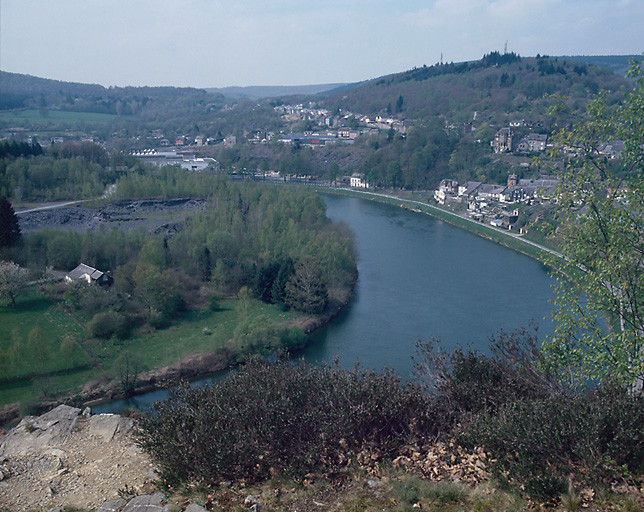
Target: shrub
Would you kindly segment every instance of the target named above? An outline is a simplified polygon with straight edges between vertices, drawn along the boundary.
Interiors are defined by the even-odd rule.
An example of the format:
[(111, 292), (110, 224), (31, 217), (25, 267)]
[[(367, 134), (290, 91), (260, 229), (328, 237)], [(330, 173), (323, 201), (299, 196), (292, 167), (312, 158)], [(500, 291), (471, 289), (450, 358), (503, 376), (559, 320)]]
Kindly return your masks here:
[(614, 479), (616, 468), (625, 468), (627, 472), (640, 472), (644, 467), (644, 398), (630, 396), (622, 392), (597, 389), (584, 394), (560, 395), (537, 400), (525, 400), (506, 404), (495, 413), (483, 412), (464, 425), (460, 433), (460, 442), (467, 447), (482, 446), (498, 460), (498, 468), (525, 485), (528, 492), (536, 497), (550, 499), (558, 496), (564, 491), (567, 476), (572, 473), (586, 483), (593, 484), (603, 479)]
[(89, 329), (92, 336), (101, 339), (110, 339), (113, 335), (123, 339), (127, 334), (128, 326), (128, 321), (126, 317), (114, 311), (107, 311), (96, 314), (89, 323)]
[(297, 327), (289, 327), (273, 323), (268, 323), (265, 317), (260, 316), (252, 320), (246, 320), (240, 321), (233, 334), (235, 341), (240, 348), (240, 356), (247, 354), (254, 354), (269, 355), (285, 351), (301, 349), (306, 343), (306, 335), (303, 330)]
[(506, 404), (525, 399), (546, 398), (557, 390), (553, 380), (545, 373), (536, 368), (542, 362), (537, 346), (536, 330), (523, 328), (513, 333), (499, 332), (491, 341), (492, 356), (468, 349), (458, 348), (449, 354), (442, 351), (438, 341), (432, 340), (416, 344), (420, 355), (416, 357), (416, 374), (418, 379), (432, 398), (432, 411), (436, 419), (434, 426), (436, 433), (449, 433), (458, 421), (465, 421), (468, 416), (484, 411), (493, 412)]
[(300, 476), (325, 465), (332, 465), (344, 450), (358, 449), (365, 444), (372, 444), (385, 453), (397, 449), (426, 426), (428, 401), (416, 386), (402, 383), (393, 373), (379, 373), (357, 369), (349, 371), (327, 366), (315, 366), (302, 362), (280, 362), (271, 365), (254, 360), (224, 382), (193, 389), (183, 385), (173, 390), (166, 401), (155, 404), (154, 413), (142, 419), (139, 441), (158, 463), (163, 481), (169, 486), (192, 481), (207, 483), (221, 479), (264, 480), (275, 470)]

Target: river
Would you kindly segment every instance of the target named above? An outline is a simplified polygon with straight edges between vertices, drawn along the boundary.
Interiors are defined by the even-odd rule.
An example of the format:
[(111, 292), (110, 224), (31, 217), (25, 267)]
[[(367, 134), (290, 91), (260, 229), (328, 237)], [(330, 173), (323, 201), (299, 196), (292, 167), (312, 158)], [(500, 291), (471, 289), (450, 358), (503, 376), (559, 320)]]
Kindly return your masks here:
[[(446, 349), (469, 345), (484, 352), (488, 350), (489, 337), (501, 329), (512, 331), (533, 321), (539, 324), (541, 334), (552, 332), (553, 326), (550, 317), (553, 279), (549, 277), (545, 266), (538, 261), (423, 214), (361, 198), (324, 194), (329, 219), (347, 222), (356, 235), (359, 277), (352, 302), (335, 320), (311, 336), (311, 342), (302, 354), (307, 360), (330, 362), (338, 357), (340, 366), (350, 368), (358, 361), (361, 366), (377, 369), (389, 366), (406, 379), (412, 376), (416, 340), (439, 338)], [(96, 407), (94, 412), (117, 412), (124, 406), (148, 408), (153, 401), (164, 398), (166, 391), (160, 390), (127, 402), (121, 401)]]

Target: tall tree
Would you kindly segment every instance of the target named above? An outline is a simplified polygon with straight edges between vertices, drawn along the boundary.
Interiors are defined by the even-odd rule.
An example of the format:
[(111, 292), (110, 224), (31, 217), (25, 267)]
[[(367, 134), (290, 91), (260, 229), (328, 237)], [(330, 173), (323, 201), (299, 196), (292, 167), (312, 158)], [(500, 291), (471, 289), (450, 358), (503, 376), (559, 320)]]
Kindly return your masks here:
[(0, 248), (9, 248), (14, 246), (21, 240), (21, 233), (19, 223), (17, 217), (11, 204), (6, 197), (0, 197)]
[(295, 264), (295, 271), (286, 285), (286, 304), (296, 310), (314, 314), (321, 313), (327, 305), (328, 299), (327, 287), (322, 275), (319, 264), (315, 258), (308, 256), (304, 256)]
[[(574, 148), (575, 157), (571, 158), (560, 174), (562, 182), (559, 188), (558, 212), (561, 222), (557, 234), (565, 260), (560, 262), (559, 285), (556, 294), (555, 335), (543, 345), (551, 359), (566, 377), (579, 384), (592, 380), (615, 379), (632, 388), (641, 388), (644, 377), (644, 74), (638, 65), (630, 71), (637, 84), (620, 107), (610, 108), (602, 95), (589, 105), (586, 119), (571, 128), (559, 131), (557, 139), (559, 148)], [(618, 166), (600, 152), (602, 145), (615, 140), (624, 140), (624, 153)]]

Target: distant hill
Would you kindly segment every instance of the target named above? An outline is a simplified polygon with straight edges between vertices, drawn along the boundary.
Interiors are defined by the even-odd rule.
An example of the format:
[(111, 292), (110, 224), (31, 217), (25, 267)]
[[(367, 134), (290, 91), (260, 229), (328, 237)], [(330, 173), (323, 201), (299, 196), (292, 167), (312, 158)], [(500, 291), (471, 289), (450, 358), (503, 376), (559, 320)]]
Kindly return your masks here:
[(558, 58), (578, 62), (582, 62), (599, 67), (608, 69), (617, 74), (622, 76), (626, 76), (626, 72), (630, 67), (632, 59), (640, 62), (644, 61), (644, 55), (607, 55), (605, 56), (562, 56)]
[(139, 114), (147, 108), (176, 107), (190, 107), (191, 105), (211, 103), (217, 100), (218, 96), (210, 95), (203, 90), (194, 88), (156, 87), (114, 87), (106, 88), (100, 85), (69, 82), (36, 77), (29, 75), (0, 71), (0, 110), (27, 108), (45, 109), (50, 108), (61, 110), (115, 114)]
[(234, 86), (222, 88), (207, 88), (206, 91), (212, 93), (219, 93), (227, 97), (234, 98), (245, 98), (255, 100), (260, 99), (294, 95), (308, 95), (321, 93), (325, 92), (349, 85), (344, 83), (337, 83), (333, 84), (325, 84), (292, 86)]
[(492, 53), (477, 61), (426, 66), (382, 77), (350, 89), (328, 94), (319, 102), (330, 110), (341, 109), (359, 113), (375, 114), (420, 120), (441, 116), (452, 122), (474, 122), (478, 125), (488, 120), (497, 124), (524, 118), (536, 122), (546, 122), (546, 109), (550, 102), (546, 97), (552, 94), (567, 96), (571, 108), (580, 108), (601, 89), (612, 90), (615, 100), (632, 86), (626, 79), (598, 66), (560, 58), (540, 57), (523, 58), (515, 54)]

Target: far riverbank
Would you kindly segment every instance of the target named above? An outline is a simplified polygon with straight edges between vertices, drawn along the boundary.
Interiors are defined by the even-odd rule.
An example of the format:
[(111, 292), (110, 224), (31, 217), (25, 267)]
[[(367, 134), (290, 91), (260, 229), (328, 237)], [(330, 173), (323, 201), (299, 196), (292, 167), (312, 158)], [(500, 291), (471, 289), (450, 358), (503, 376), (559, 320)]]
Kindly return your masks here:
[(327, 188), (319, 188), (320, 191), (325, 193), (358, 197), (387, 204), (392, 204), (413, 211), (426, 214), (459, 228), (528, 256), (546, 265), (552, 265), (553, 256), (557, 258), (563, 258), (562, 254), (519, 235), (473, 220), (458, 214), (421, 201), (403, 198), (394, 195), (353, 189)]

